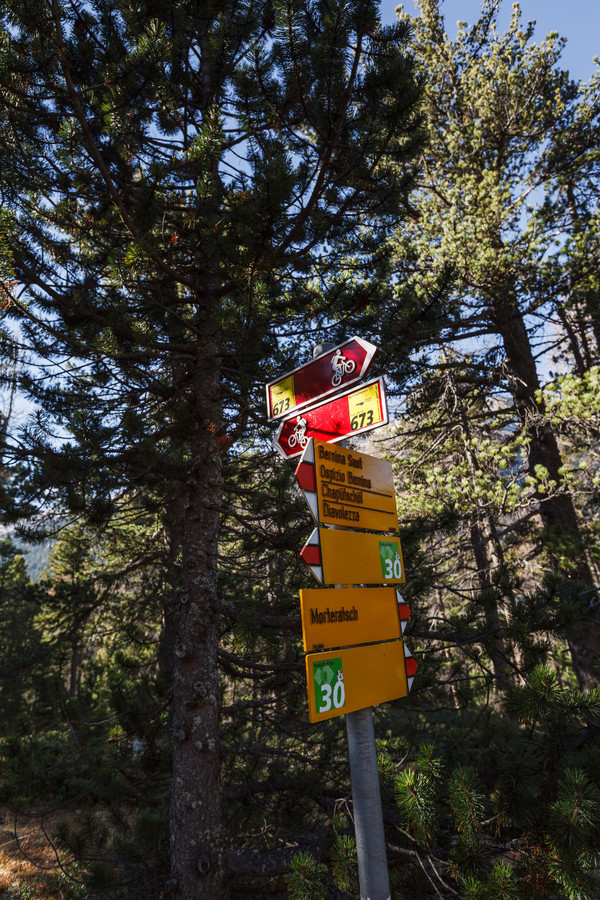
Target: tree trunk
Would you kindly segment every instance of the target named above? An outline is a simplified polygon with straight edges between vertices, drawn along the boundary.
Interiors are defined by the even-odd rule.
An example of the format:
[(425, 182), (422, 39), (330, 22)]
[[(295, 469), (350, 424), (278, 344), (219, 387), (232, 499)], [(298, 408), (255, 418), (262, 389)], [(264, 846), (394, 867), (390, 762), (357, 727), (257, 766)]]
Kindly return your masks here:
[(217, 562), (220, 508), (222, 492), (222, 467), (219, 437), (221, 420), (220, 379), (216, 351), (206, 340), (199, 354), (193, 388), (194, 424), (190, 440), (190, 476), (184, 513), (181, 591), (178, 606), (178, 628), (173, 671), (173, 774), (170, 821), (172, 893), (183, 900), (224, 900), (226, 893), (224, 874), (224, 849), (221, 822), (219, 721), (221, 701), (218, 670), (217, 589)]
[[(550, 479), (560, 485), (562, 461), (556, 437), (545, 415), (545, 410), (536, 397), (536, 392), (540, 386), (535, 362), (524, 321), (516, 300), (509, 293), (493, 297), (493, 322), (504, 343), (511, 389), (519, 422), (529, 435), (528, 472), (534, 476), (536, 466), (543, 466), (547, 471)], [(569, 574), (590, 587), (594, 587), (594, 580), (587, 561), (574, 505), (569, 494), (561, 492), (548, 496), (538, 493), (536, 497), (547, 538), (568, 539), (575, 550), (573, 571), (560, 573), (566, 578)], [(569, 633), (567, 638), (576, 674), (581, 688), (589, 688), (598, 685), (600, 670), (600, 623), (594, 622), (591, 626)]]
[[(597, 294), (587, 285), (581, 292), (574, 292), (571, 287), (570, 294), (576, 293), (572, 304), (586, 359), (586, 368), (590, 368), (593, 362), (587, 337), (587, 328), (590, 324), (596, 347), (596, 360), (600, 355), (600, 323)], [(590, 211), (585, 205), (581, 209), (576, 200), (573, 180), (568, 180), (565, 186), (568, 206), (574, 235), (581, 235), (583, 231), (589, 224), (591, 217)]]
[(559, 319), (567, 337), (570, 351), (574, 361), (573, 372), (578, 375), (582, 375), (586, 367), (584, 363), (580, 345), (580, 340), (574, 329), (570, 320), (569, 311), (564, 308), (559, 307), (557, 311)]
[(77, 698), (80, 680), (80, 671), (82, 651), (81, 646), (81, 640), (79, 636), (76, 636), (72, 644), (69, 671), (69, 690), (68, 688), (69, 697), (73, 698)]
[[(499, 606), (499, 594), (493, 582), (493, 571), (499, 568), (503, 561), (502, 549), (496, 535), (495, 525), (488, 511), (477, 503), (472, 515), (470, 525), (471, 544), (475, 560), (481, 600), (489, 635), (486, 644), (490, 658), (492, 674), (491, 697), (492, 704), (495, 708), (499, 707), (508, 684), (510, 670), (516, 668), (510, 663), (503, 633), (505, 626), (504, 616)], [(455, 405), (460, 418), (464, 449), (474, 483), (480, 470), (480, 464), (471, 442), (473, 437), (471, 427), (462, 401), (454, 387)]]
[(164, 531), (165, 555), (167, 566), (167, 580), (172, 589), (163, 604), (163, 620), (158, 649), (159, 687), (166, 693), (172, 694), (173, 673), (178, 624), (178, 603), (181, 585), (181, 574), (180, 555), (183, 543), (183, 529), (186, 498), (175, 490), (166, 505), (163, 521)]

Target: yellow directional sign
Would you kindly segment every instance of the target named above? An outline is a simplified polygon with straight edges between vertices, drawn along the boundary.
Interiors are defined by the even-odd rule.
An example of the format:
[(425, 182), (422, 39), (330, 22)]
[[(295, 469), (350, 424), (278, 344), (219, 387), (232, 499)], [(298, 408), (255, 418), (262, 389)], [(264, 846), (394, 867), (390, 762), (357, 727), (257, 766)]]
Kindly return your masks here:
[(319, 650), (335, 647), (350, 646), (400, 638), (402, 634), (402, 625), (408, 617), (410, 611), (394, 587), (372, 587), (365, 588), (309, 589), (300, 591), (300, 597), (304, 646), (304, 650)]
[(341, 584), (348, 585), (369, 584), (373, 585), (385, 582), (392, 584), (404, 583), (405, 577), (399, 537), (327, 528), (319, 528), (314, 530), (300, 554), (302, 559), (311, 569), (317, 580), (324, 584)]
[(330, 443), (314, 439), (308, 444), (297, 467), (295, 475), (316, 521), (348, 527), (388, 532), (397, 532), (399, 527), (394, 488), (392, 467), (389, 462), (360, 452), (334, 446)]
[(386, 643), (366, 645), (319, 653), (311, 653), (306, 656), (309, 714), (310, 722), (316, 722), (407, 696), (408, 688), (404, 648), (402, 641), (393, 641)]

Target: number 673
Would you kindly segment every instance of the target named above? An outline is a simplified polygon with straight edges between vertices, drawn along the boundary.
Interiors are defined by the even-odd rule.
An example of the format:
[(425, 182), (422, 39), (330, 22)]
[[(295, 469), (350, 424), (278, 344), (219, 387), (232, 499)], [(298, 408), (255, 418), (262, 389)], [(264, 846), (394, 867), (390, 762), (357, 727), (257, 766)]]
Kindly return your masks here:
[(351, 419), (350, 425), (352, 430), (356, 430), (373, 424), (374, 420), (373, 409), (369, 409), (365, 412), (355, 413)]

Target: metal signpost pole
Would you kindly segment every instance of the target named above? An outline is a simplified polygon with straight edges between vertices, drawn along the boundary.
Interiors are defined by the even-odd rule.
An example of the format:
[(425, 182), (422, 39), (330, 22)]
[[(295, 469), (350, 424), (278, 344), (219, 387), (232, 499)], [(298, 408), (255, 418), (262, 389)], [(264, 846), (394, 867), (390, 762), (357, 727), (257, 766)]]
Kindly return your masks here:
[(371, 707), (346, 714), (346, 722), (352, 791), (361, 900), (390, 900), (390, 892), (376, 750), (372, 711)]

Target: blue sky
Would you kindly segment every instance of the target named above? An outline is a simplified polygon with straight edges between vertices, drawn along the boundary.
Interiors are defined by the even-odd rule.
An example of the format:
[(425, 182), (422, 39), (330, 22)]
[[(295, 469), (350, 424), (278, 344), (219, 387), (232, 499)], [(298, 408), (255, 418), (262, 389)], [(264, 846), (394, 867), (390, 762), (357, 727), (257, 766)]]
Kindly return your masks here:
[[(594, 72), (593, 56), (600, 56), (600, 0), (521, 0), (520, 5), (523, 19), (527, 21), (536, 20), (534, 38), (541, 39), (549, 32), (556, 31), (568, 40), (562, 59), (563, 67), (569, 70), (573, 78), (585, 80)], [(457, 20), (471, 24), (476, 20), (481, 7), (480, 0), (444, 0), (440, 8), (445, 19), (446, 31), (451, 39), (455, 39)], [(395, 21), (396, 0), (381, 0), (382, 19), (386, 22)], [(512, 0), (503, 0), (499, 21), (502, 31), (509, 20), (512, 8)], [(415, 14), (414, 0), (405, 0), (404, 7), (408, 13)]]

